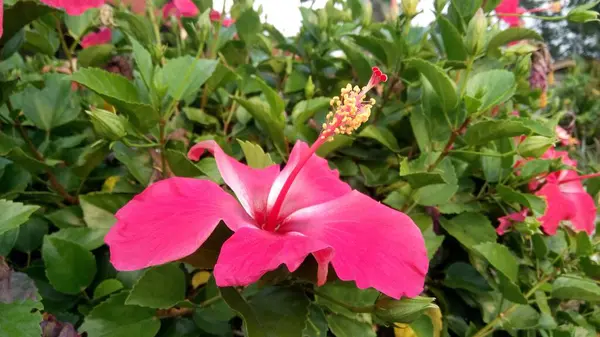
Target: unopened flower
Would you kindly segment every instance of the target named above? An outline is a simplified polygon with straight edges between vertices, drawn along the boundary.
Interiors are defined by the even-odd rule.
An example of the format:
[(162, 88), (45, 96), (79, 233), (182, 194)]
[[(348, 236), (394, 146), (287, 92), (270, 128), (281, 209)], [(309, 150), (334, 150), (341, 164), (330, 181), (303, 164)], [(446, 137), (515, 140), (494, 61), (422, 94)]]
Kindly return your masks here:
[(110, 28), (106, 27), (102, 27), (98, 32), (89, 33), (82, 38), (81, 43), (82, 48), (88, 48), (92, 46), (103, 44), (107, 44), (111, 42), (112, 38), (112, 32)]
[(221, 13), (219, 11), (212, 9), (210, 12), (209, 17), (212, 22), (216, 22), (220, 21), (221, 17)]
[(278, 164), (258, 170), (245, 165), (227, 155), (214, 141), (203, 141), (193, 146), (187, 157), (197, 161), (206, 150), (212, 152), (224, 181), (235, 194), (237, 199), (210, 180), (174, 177), (153, 184), (117, 212), (117, 223), (110, 230), (105, 239), (110, 248), (112, 264), (119, 270), (134, 270), (178, 260), (191, 254), (203, 244), (222, 220), (235, 233), (222, 245), (213, 275), (219, 287), (247, 285), (257, 281), (266, 273), (276, 269), (283, 264), (293, 273), (310, 254), (318, 263), (318, 285), (325, 284), (330, 262), (340, 280), (355, 281), (360, 289), (372, 287), (394, 298), (405, 296), (414, 297), (422, 291), (428, 266), (428, 260), (423, 238), (419, 229), (407, 215), (386, 206), (355, 190), (339, 179), (339, 173), (329, 168), (326, 160), (315, 155), (315, 151), (336, 133), (349, 133), (365, 121), (372, 103), (365, 100), (366, 91), (387, 78), (376, 68), (368, 85), (361, 90), (344, 89), (340, 98), (334, 101), (335, 110), (312, 147), (299, 140), (294, 147), (286, 165), (281, 171)]

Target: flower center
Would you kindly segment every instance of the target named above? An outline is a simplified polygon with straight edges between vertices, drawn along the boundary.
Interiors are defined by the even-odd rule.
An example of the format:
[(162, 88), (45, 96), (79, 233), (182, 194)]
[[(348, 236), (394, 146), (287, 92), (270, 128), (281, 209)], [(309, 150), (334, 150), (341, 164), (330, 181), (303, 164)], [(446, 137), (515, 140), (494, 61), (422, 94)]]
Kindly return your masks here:
[(280, 225), (279, 216), (284, 200), (292, 185), (301, 170), (318, 148), (327, 141), (332, 141), (335, 134), (350, 134), (360, 127), (360, 126), (369, 119), (372, 107), (375, 103), (374, 98), (367, 101), (362, 101), (368, 91), (381, 82), (387, 82), (388, 76), (382, 73), (379, 68), (373, 66), (371, 78), (366, 86), (361, 89), (356, 85), (353, 89), (350, 83), (342, 89), (340, 95), (333, 98), (330, 103), (335, 110), (327, 115), (327, 121), (323, 124), (323, 128), (319, 136), (310, 148), (300, 159), (283, 185), (280, 192), (267, 217), (267, 220), (262, 229), (276, 232)]

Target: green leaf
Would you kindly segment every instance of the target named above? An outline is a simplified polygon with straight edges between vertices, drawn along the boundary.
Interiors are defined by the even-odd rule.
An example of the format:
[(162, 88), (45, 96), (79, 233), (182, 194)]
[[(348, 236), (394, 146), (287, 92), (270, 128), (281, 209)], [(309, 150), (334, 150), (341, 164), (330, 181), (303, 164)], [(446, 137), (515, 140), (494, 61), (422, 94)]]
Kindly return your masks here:
[(579, 256), (589, 256), (593, 254), (594, 252), (594, 247), (590, 237), (585, 231), (583, 231), (576, 234), (576, 254)]
[(146, 271), (133, 287), (125, 302), (128, 305), (136, 305), (153, 308), (168, 308), (185, 299), (185, 293), (186, 287), (185, 276), (183, 272), (176, 263), (173, 263), (151, 268)]
[(153, 173), (153, 164), (152, 159), (147, 149), (134, 149), (127, 146), (123, 143), (119, 141), (114, 143), (112, 147), (116, 158), (124, 164), (136, 180), (146, 187), (149, 183)]
[(518, 305), (515, 309), (508, 314), (504, 319), (503, 328), (508, 329), (522, 330), (529, 329), (533, 329), (537, 327), (540, 317), (539, 312), (532, 307), (528, 305)]
[(469, 145), (482, 145), (497, 139), (509, 137), (514, 137), (528, 134), (532, 130), (520, 121), (510, 120), (489, 120), (474, 124), (468, 128), (464, 138)]
[(79, 206), (72, 206), (63, 208), (57, 210), (46, 214), (45, 217), (53, 223), (56, 227), (60, 228), (64, 228), (85, 226), (83, 219), (83, 212)]
[(28, 299), (11, 303), (4, 303), (0, 300), (0, 312), (2, 313), (0, 316), (0, 336), (21, 337), (41, 336), (42, 332), (40, 325), (42, 320), (42, 316), (40, 311), (43, 307), (41, 302)]
[(0, 256), (6, 256), (10, 253), (14, 246), (18, 238), (19, 232), (19, 228), (15, 228), (15, 229), (7, 231), (2, 234), (0, 234)]
[(309, 119), (314, 116), (314, 114), (320, 111), (329, 109), (330, 105), (330, 98), (326, 97), (318, 97), (312, 99), (300, 101), (295, 105), (292, 111), (291, 115), (293, 123), (296, 127), (303, 126), (305, 122)]
[(445, 286), (456, 289), (463, 289), (475, 293), (484, 293), (493, 290), (483, 276), (471, 265), (463, 262), (455, 262), (446, 271), (444, 282)]
[(56, 232), (51, 234), (51, 237), (54, 237), (81, 245), (86, 249), (91, 251), (100, 247), (104, 244), (104, 237), (108, 232), (108, 228), (92, 228), (84, 227), (82, 228), (64, 228)]
[(108, 102), (116, 107), (118, 111), (123, 113), (129, 118), (133, 125), (143, 130), (146, 130), (156, 125), (160, 118), (158, 112), (151, 106), (141, 101), (136, 88), (128, 79), (120, 75), (115, 74), (96, 68), (83, 68), (72, 75), (72, 80), (81, 84), (87, 87), (98, 94)]
[(503, 171), (502, 164), (502, 158), (498, 152), (491, 149), (485, 148), (481, 150), (483, 154), (480, 158), (484, 176), (487, 181), (491, 183), (495, 183), (499, 181), (501, 177)]
[(389, 297), (383, 297), (377, 301), (374, 314), (381, 319), (388, 322), (406, 323), (410, 323), (430, 309), (439, 309), (438, 306), (433, 303), (435, 299), (430, 297), (425, 297), (403, 298), (399, 300), (393, 299)]
[(95, 192), (84, 195), (80, 195), (80, 202), (83, 213), (84, 220), (88, 227), (102, 229), (108, 229), (112, 227), (116, 221), (114, 214), (130, 200), (131, 196), (122, 194), (115, 194), (98, 192)]
[(490, 55), (499, 56), (500, 54), (499, 48), (504, 45), (509, 43), (515, 41), (530, 39), (541, 41), (543, 40), (542, 36), (535, 31), (527, 28), (517, 27), (513, 27), (505, 30), (501, 30), (495, 35), (491, 38), (488, 44), (488, 52)]
[(244, 324), (244, 328), (247, 333), (248, 337), (269, 337), (270, 335), (263, 328), (257, 317), (257, 315), (255, 311), (239, 292), (233, 287), (224, 287), (219, 289), (223, 300), (235, 311), (243, 318)]
[(557, 278), (552, 284), (552, 291), (551, 296), (554, 298), (564, 300), (577, 300), (593, 302), (600, 302), (600, 286), (593, 280), (571, 275), (565, 275)]
[(235, 22), (236, 28), (241, 40), (245, 42), (247, 46), (252, 46), (256, 39), (258, 34), (262, 31), (262, 26), (259, 15), (251, 7), (243, 12)]
[(422, 108), (419, 106), (411, 110), (410, 118), (410, 122), (414, 136), (419, 148), (423, 152), (427, 152), (431, 151), (431, 137), (430, 130), (428, 126), (427, 118)]
[[(371, 288), (362, 290), (357, 288), (353, 282), (334, 281), (336, 282), (330, 282), (319, 288), (319, 293), (330, 298), (354, 307), (364, 307), (373, 305), (379, 296), (379, 292)], [(349, 317), (355, 317), (356, 314), (344, 307), (323, 297), (316, 295), (316, 301), (317, 303), (326, 307), (333, 312), (338, 314), (345, 315)]]
[[(307, 317), (309, 313), (309, 306), (310, 302), (302, 290), (283, 287), (267, 287), (252, 297), (250, 303), (262, 325), (262, 329), (269, 332), (269, 336), (286, 337), (303, 337), (302, 332), (306, 325)], [(250, 333), (248, 337), (254, 337)]]
[(197, 166), (183, 153), (176, 150), (171, 149), (167, 149), (166, 154), (166, 158), (168, 163), (171, 170), (176, 176), (187, 177), (198, 177), (203, 175), (203, 171)]
[(48, 233), (49, 227), (47, 222), (44, 218), (36, 217), (32, 217), (19, 228), (19, 235), (14, 247), (18, 250), (25, 253), (31, 253), (36, 250), (42, 245), (44, 236)]
[(163, 82), (168, 88), (168, 94), (175, 100), (180, 100), (196, 94), (216, 69), (218, 61), (205, 59), (197, 59), (189, 55), (169, 60), (162, 70)]
[(364, 337), (376, 337), (376, 335), (371, 326), (371, 325), (366, 323), (357, 321), (342, 315), (333, 314), (327, 316), (327, 320), (330, 329), (333, 334), (337, 337), (355, 337), (359, 336)]
[(127, 305), (124, 303), (127, 296), (127, 292), (122, 292), (109, 298), (94, 308), (85, 318), (84, 322), (78, 330), (80, 332), (87, 332), (88, 336), (101, 337), (129, 337), (133, 336), (140, 337), (152, 337), (156, 335), (161, 325), (160, 321), (154, 317), (156, 310), (149, 308), (145, 308), (134, 305)]
[(77, 39), (81, 39), (88, 29), (92, 26), (94, 21), (99, 15), (99, 10), (96, 8), (92, 8), (87, 10), (80, 15), (65, 15), (64, 18), (65, 25), (66, 25), (70, 35)]
[(397, 57), (394, 52), (395, 49), (393, 44), (389, 41), (379, 38), (373, 36), (354, 35), (350, 36), (353, 38), (355, 43), (366, 50), (374, 55), (381, 64), (385, 64), (389, 67), (393, 67), (395, 65), (393, 63)]
[(484, 242), (495, 242), (497, 238), (496, 232), (489, 219), (481, 213), (463, 213), (449, 220), (442, 218), (440, 219), (440, 223), (445, 230), (462, 244), (469, 249), (473, 249), (477, 245)]
[(265, 168), (274, 164), (274, 163), (269, 154), (265, 153), (263, 149), (258, 145), (252, 143), (248, 141), (243, 141), (238, 139), (238, 143), (239, 143), (245, 156), (248, 166), (253, 168), (260, 169)]
[(39, 209), (39, 206), (31, 205), (25, 205), (21, 203), (5, 200), (0, 199), (0, 235), (20, 226), (27, 221), (34, 212)]
[(430, 185), (441, 184), (446, 184), (447, 182), (444, 178), (441, 171), (436, 172), (435, 170), (431, 172), (425, 171), (420, 171), (416, 169), (413, 169), (408, 161), (408, 158), (404, 158), (400, 164), (400, 176), (404, 179), (409, 182), (410, 186), (415, 189)]
[(344, 52), (347, 58), (349, 63), (355, 70), (359, 80), (362, 83), (367, 83), (371, 77), (372, 73), (371, 65), (369, 61), (366, 57), (364, 52), (355, 45), (338, 39), (337, 43)]
[(144, 46), (155, 46), (155, 33), (154, 35), (152, 24), (148, 18), (123, 11), (116, 11), (114, 17), (118, 27), (128, 34), (132, 36)]
[(4, 46), (8, 40), (16, 34), (24, 27), (33, 21), (44, 15), (55, 10), (36, 1), (28, 0), (17, 1), (13, 6), (8, 7), (4, 10), (3, 21), (3, 33), (0, 42), (0, 46)]
[(96, 300), (116, 292), (124, 288), (123, 284), (119, 280), (115, 279), (106, 279), (96, 286), (93, 293), (93, 299)]
[(445, 50), (449, 60), (460, 61), (465, 61), (468, 55), (463, 39), (458, 30), (445, 16), (440, 15), (437, 20), (441, 33)]
[(55, 74), (47, 77), (44, 89), (40, 90), (31, 87), (27, 87), (23, 94), (29, 98), (23, 101), (23, 112), (27, 118), (33, 122), (39, 128), (48, 131), (56, 127), (63, 125), (72, 121), (78, 117), (80, 110), (71, 99), (72, 95), (71, 84), (67, 76)]
[(481, 72), (478, 73), (469, 79), (467, 83), (466, 92), (468, 96), (475, 98), (481, 101), (478, 111), (486, 111), (497, 105), (505, 102), (513, 96), (516, 88), (516, 84), (514, 75), (511, 71), (495, 69)]
[(516, 203), (524, 206), (532, 210), (536, 214), (540, 215), (544, 214), (546, 206), (545, 200), (532, 194), (529, 194), (518, 192), (508, 187), (502, 186), (497, 186), (497, 191), (499, 196), (505, 201), (511, 203)]
[(153, 88), (153, 74), (154, 70), (150, 53), (133, 37), (129, 37), (133, 50), (133, 56), (138, 69), (143, 80), (147, 88)]
[(455, 8), (462, 18), (464, 18), (467, 23), (477, 10), (477, 9), (481, 7), (483, 0), (451, 0), (451, 5)]
[(278, 93), (260, 78), (256, 76), (253, 76), (254, 81), (258, 84), (262, 91), (269, 104), (271, 113), (274, 119), (279, 120), (283, 120), (284, 116), (285, 103)]
[(354, 142), (353, 138), (346, 135), (338, 135), (334, 137), (333, 141), (327, 141), (317, 149), (316, 154), (321, 157), (325, 158), (331, 153), (335, 152), (339, 149), (351, 146)]
[(527, 298), (524, 295), (518, 285), (517, 285), (502, 274), (498, 274), (499, 282), (499, 291), (503, 294), (504, 298), (512, 302), (520, 304), (527, 304), (528, 302)]
[(479, 253), (496, 269), (507, 277), (510, 281), (515, 282), (517, 281), (518, 269), (518, 263), (515, 257), (506, 246), (493, 242), (486, 242), (473, 247), (475, 251)]
[(315, 304), (311, 304), (309, 307), (309, 313), (306, 326), (302, 333), (302, 337), (327, 337), (328, 325), (326, 317), (323, 311), (319, 306)]
[(188, 119), (206, 126), (213, 126), (220, 129), (220, 122), (218, 118), (212, 115), (208, 114), (204, 110), (193, 108), (187, 107), (183, 109)]
[(114, 45), (110, 44), (101, 44), (99, 45), (94, 45), (87, 48), (83, 49), (78, 53), (77, 58), (79, 66), (84, 67), (98, 67), (106, 65), (111, 58), (113, 53), (116, 49)]
[(443, 109), (447, 112), (455, 108), (459, 101), (454, 82), (450, 78), (443, 69), (430, 62), (420, 59), (411, 59), (406, 61), (408, 65), (416, 69), (426, 77), (439, 97)]
[(357, 136), (361, 137), (374, 139), (391, 150), (395, 152), (400, 152), (400, 148), (398, 144), (397, 140), (394, 135), (389, 129), (372, 125), (367, 125)]
[(255, 97), (249, 99), (245, 99), (237, 97), (233, 98), (248, 111), (257, 122), (269, 135), (278, 151), (283, 155), (287, 154), (287, 148), (284, 133), (284, 123), (282, 119), (276, 118), (270, 112), (269, 105), (259, 98)]
[(93, 280), (96, 273), (96, 262), (94, 256), (83, 247), (75, 243), (54, 237), (46, 236), (42, 248), (42, 255), (46, 269), (46, 274), (48, 279), (55, 289), (61, 292), (69, 294), (78, 294), (90, 285)]

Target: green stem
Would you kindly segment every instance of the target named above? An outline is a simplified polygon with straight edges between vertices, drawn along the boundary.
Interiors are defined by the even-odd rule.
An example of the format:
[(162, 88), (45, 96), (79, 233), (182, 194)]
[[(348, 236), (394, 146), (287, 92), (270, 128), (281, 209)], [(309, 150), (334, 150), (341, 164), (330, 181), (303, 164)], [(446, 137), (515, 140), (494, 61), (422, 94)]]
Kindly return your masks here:
[(67, 47), (66, 41), (64, 37), (64, 33), (62, 29), (62, 24), (60, 20), (56, 14), (53, 14), (55, 18), (56, 22), (57, 31), (58, 33), (61, 46), (65, 55), (68, 59), (69, 67), (71, 69), (71, 73), (75, 71), (74, 67), (73, 58), (73, 54), (68, 46)]
[(206, 307), (211, 305), (222, 300), (222, 299), (221, 295), (217, 295), (204, 301), (199, 304), (200, 307)]
[(166, 154), (166, 136), (165, 134), (166, 122), (165, 120), (161, 120), (159, 124), (159, 136), (160, 148), (161, 164), (161, 168), (162, 178), (166, 178), (167, 171)]
[[(146, 2), (146, 6), (148, 14), (152, 24), (154, 33), (155, 34), (156, 42), (159, 47), (158, 49), (162, 52), (160, 29), (155, 13), (154, 1), (152, 0), (147, 0)], [(162, 58), (162, 54), (159, 58), (160, 59)]]
[(492, 14), (496, 16), (511, 17), (518, 17), (527, 18), (538, 19), (548, 21), (561, 21), (567, 18), (566, 16), (544, 16), (528, 15), (513, 13), (502, 13), (498, 14)]

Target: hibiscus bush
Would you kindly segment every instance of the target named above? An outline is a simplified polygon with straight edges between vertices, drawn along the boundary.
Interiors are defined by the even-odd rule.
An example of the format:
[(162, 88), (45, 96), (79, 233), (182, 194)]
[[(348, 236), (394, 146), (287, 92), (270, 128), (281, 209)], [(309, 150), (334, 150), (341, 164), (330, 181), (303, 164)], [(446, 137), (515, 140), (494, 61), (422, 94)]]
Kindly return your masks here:
[[(261, 19), (261, 11), (248, 0), (235, 2), (230, 11), (214, 8), (211, 0), (134, 1), (4, 0), (0, 54), (0, 336), (179, 337), (205, 336), (296, 337), (419, 336), (595, 336), (600, 326), (600, 239), (595, 235), (598, 194), (595, 93), (584, 73), (564, 77), (555, 85), (551, 57), (539, 33), (522, 26), (522, 17), (580, 23), (596, 21), (595, 3), (563, 9), (560, 2), (546, 3), (535, 9), (522, 9), (516, 0), (435, 0), (435, 20), (426, 28), (415, 24), (418, 0), (392, 1), (385, 22), (373, 21), (370, 1), (330, 0), (324, 8), (301, 7), (302, 25), (299, 35), (288, 37)], [(574, 126), (587, 131), (582, 139)]]

